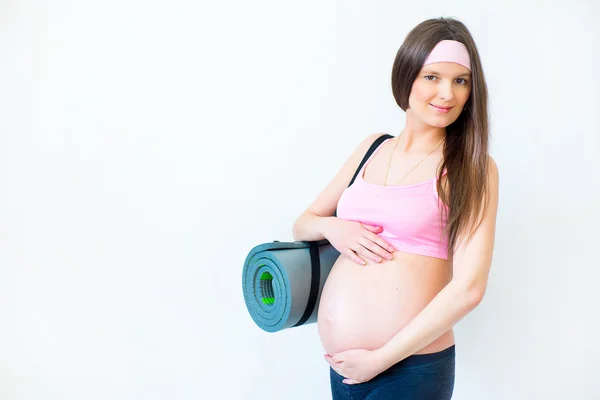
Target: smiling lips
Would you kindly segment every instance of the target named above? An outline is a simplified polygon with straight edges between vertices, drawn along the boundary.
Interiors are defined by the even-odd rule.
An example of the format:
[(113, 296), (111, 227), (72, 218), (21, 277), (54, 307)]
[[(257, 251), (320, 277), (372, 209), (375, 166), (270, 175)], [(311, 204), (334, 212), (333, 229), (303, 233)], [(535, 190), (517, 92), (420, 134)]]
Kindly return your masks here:
[(454, 107), (446, 107), (436, 106), (430, 103), (429, 103), (435, 110), (441, 113), (447, 113)]

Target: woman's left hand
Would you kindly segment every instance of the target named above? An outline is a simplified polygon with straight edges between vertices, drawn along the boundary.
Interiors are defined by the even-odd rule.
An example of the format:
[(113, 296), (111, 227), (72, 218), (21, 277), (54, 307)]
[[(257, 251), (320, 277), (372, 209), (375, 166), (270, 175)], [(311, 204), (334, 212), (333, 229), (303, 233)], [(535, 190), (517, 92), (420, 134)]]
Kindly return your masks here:
[(323, 355), (325, 359), (336, 372), (346, 378), (341, 382), (348, 384), (364, 383), (370, 380), (388, 368), (385, 365), (384, 360), (380, 352), (376, 350), (353, 349), (338, 353), (332, 356), (328, 354)]

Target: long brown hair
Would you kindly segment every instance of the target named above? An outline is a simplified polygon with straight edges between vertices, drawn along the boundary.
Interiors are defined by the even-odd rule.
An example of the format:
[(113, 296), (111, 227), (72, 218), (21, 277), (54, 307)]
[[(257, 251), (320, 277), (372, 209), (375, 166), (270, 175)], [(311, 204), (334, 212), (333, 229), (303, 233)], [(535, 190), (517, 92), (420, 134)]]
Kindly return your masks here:
[[(441, 201), (448, 206), (447, 222), (444, 234), (448, 235), (448, 256), (450, 260), (458, 240), (464, 235), (468, 240), (479, 225), (481, 213), (481, 200), (487, 207), (488, 197), (487, 189), (489, 125), (488, 118), (488, 92), (477, 47), (469, 31), (462, 22), (451, 18), (440, 18), (425, 20), (410, 31), (397, 53), (392, 70), (392, 91), (397, 104), (406, 112), (412, 85), (421, 69), (426, 58), (440, 40), (453, 40), (461, 42), (467, 47), (471, 62), (472, 89), (465, 108), (455, 122), (446, 127), (446, 138), (443, 151), (443, 161), (438, 175), (437, 186)], [(442, 180), (442, 175), (445, 168), (447, 172), (445, 189)]]

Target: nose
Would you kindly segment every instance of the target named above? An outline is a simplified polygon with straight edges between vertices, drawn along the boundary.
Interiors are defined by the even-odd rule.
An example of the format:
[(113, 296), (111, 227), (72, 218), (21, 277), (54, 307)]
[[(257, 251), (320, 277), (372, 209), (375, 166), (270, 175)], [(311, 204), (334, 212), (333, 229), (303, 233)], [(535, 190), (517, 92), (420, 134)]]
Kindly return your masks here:
[(443, 82), (438, 85), (438, 96), (442, 99), (446, 100), (447, 101), (451, 100), (454, 98), (453, 87), (451, 82)]

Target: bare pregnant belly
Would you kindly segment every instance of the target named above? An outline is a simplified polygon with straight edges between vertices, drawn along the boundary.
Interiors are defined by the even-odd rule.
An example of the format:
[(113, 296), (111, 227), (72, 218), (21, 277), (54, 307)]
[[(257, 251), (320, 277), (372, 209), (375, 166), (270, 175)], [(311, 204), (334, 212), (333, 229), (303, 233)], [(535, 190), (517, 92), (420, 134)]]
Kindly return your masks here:
[[(340, 256), (334, 265), (324, 286), (319, 305), (318, 318), (318, 330), (321, 342), (326, 352), (332, 354), (351, 349), (375, 349), (381, 347), (416, 316), (451, 279), (450, 267), (446, 260), (404, 253), (396, 251), (392, 260), (376, 263), (367, 261), (367, 266), (360, 266), (345, 256)], [(453, 331), (449, 330), (437, 340), (420, 350), (416, 354), (429, 353), (440, 351), (454, 344)]]

